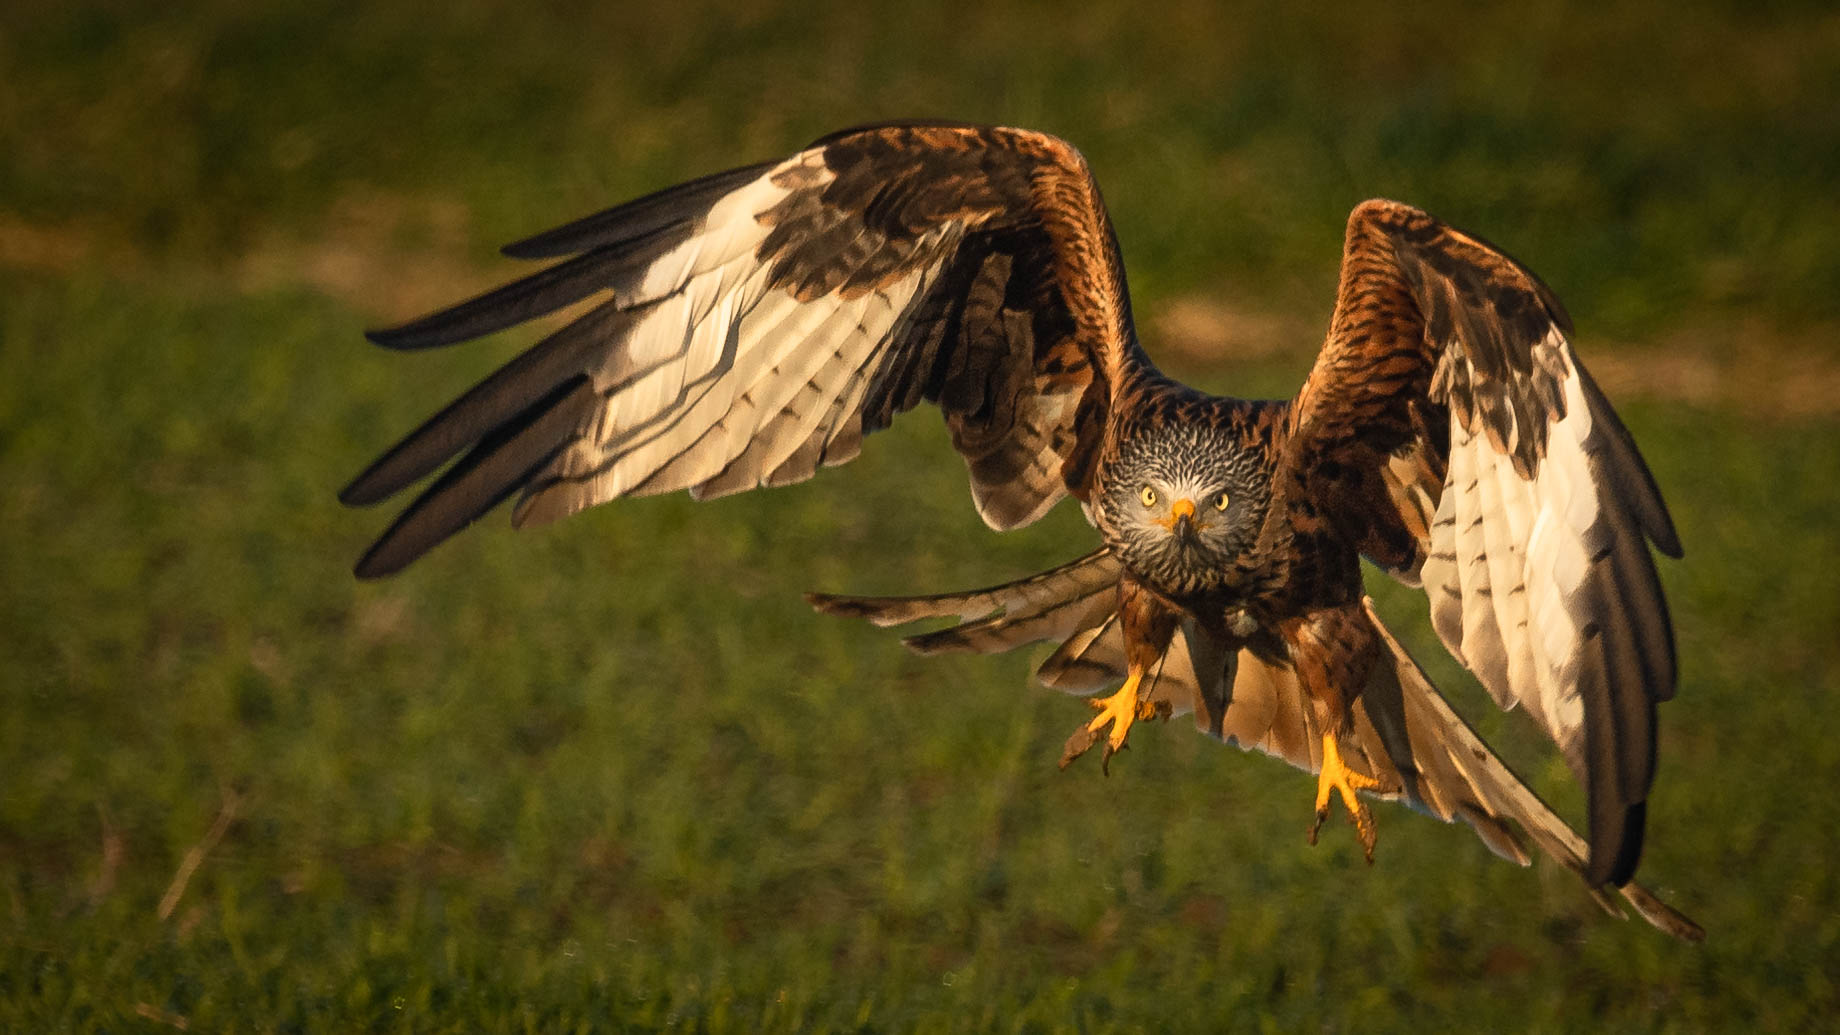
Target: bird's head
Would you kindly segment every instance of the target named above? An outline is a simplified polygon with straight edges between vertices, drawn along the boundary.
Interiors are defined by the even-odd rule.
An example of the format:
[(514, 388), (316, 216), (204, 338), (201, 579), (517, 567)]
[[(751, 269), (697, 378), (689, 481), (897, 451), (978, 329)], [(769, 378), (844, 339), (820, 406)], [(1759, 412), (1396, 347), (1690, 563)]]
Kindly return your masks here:
[(1260, 475), (1256, 456), (1243, 449), (1230, 429), (1203, 424), (1154, 427), (1122, 440), (1104, 474), (1102, 491), (1098, 496), (1097, 523), (1111, 548), (1131, 570), (1168, 592), (1197, 592), (1219, 585), (1232, 561), (1256, 542), (1269, 494), (1268, 480)]

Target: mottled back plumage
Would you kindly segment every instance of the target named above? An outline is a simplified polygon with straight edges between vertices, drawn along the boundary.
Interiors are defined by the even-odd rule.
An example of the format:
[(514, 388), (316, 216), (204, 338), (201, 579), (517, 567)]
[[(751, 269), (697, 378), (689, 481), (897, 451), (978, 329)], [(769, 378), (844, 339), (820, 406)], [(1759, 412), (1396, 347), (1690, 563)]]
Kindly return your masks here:
[[(1582, 877), (1601, 903), (1612, 885), (1652, 923), (1687, 938), (1699, 930), (1632, 882), (1655, 757), (1655, 706), (1675, 689), (1672, 631), (1647, 544), (1678, 557), (1680, 544), (1635, 445), (1571, 349), (1569, 320), (1548, 288), (1498, 249), (1404, 204), (1370, 200), (1349, 217), (1336, 311), (1315, 368), (1294, 400), (1256, 403), (1210, 396), (1164, 378), (1139, 347), (1113, 227), (1083, 157), (1060, 139), (1019, 129), (911, 122), (840, 131), (789, 157), (684, 183), (506, 247), (513, 258), (557, 260), (533, 275), (371, 339), (399, 350), (453, 345), (591, 300), (593, 304), (413, 431), (343, 490), (345, 503), (373, 504), (435, 476), (357, 564), (363, 578), (394, 573), (499, 503), (515, 497), (514, 524), (543, 523), (610, 499), (685, 489), (698, 498), (799, 481), (858, 455), (863, 438), (924, 401), (937, 406), (966, 465), (977, 513), (999, 531), (1031, 523), (1068, 494), (1080, 501), (1104, 545), (1065, 568), (973, 593), (911, 598), (813, 597), (819, 608), (889, 624), (954, 615), (960, 624), (908, 640), (919, 651), (998, 651), (1041, 640), (1058, 644), (1040, 671), (1044, 683), (1084, 694), (1125, 679), (1069, 741), (1062, 765), (1103, 740), (1108, 760), (1135, 719), (1180, 710), (1214, 737), (1267, 751), (1318, 774), (1317, 824), (1339, 793), (1371, 858), (1375, 828), (1358, 795), (1399, 798), (1445, 820), (1465, 820), (1499, 855), (1527, 862), (1519, 830)], [(1505, 768), (1438, 695), (1364, 600), (1360, 557), (1426, 591), (1439, 637), (1505, 707), (1523, 706), (1555, 741), (1588, 789), (1588, 845)]]

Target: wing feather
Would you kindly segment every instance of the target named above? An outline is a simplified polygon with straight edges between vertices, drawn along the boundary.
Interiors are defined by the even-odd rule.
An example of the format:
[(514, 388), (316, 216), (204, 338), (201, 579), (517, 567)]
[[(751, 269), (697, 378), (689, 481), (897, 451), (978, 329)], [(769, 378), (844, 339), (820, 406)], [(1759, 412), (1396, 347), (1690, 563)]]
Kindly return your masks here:
[(1648, 544), (1677, 557), (1680, 545), (1653, 479), (1635, 445), (1571, 348), (1569, 318), (1545, 284), (1489, 243), (1398, 203), (1374, 201), (1361, 204), (1350, 217), (1340, 299), (1323, 352), (1293, 407), (1297, 464), (1384, 464), (1409, 451), (1438, 453), (1446, 472), (1428, 527), (1417, 502), (1395, 491), (1395, 513), (1355, 513), (1327, 492), (1319, 501), (1357, 542), (1378, 522), (1419, 541), (1420, 566), (1395, 573), (1424, 587), (1439, 637), (1506, 709), (1521, 705), (1553, 739), (1586, 786), (1594, 851), (1589, 870), (1596, 883), (1627, 881), (1639, 854), (1646, 797), (1654, 770), (1654, 704), (1673, 695), (1676, 679), (1672, 630)]
[(365, 505), (381, 501), (431, 473), (477, 440), (483, 431), (506, 423), (581, 369), (606, 336), (619, 334), (619, 325), (633, 318), (629, 311), (611, 300), (555, 333), (511, 361), (435, 415), (364, 471), (340, 495), (346, 505)]
[(1501, 452), (1491, 450), (1480, 460), (1485, 468), (1483, 491), (1490, 517), (1484, 523), (1485, 545), (1488, 554), (1492, 592), (1489, 602), (1504, 650), (1504, 669), (1496, 675), (1502, 681), (1495, 697), (1499, 703), (1505, 694), (1510, 705), (1514, 701), (1513, 688), (1541, 685), (1535, 671), (1536, 659), (1528, 633), (1526, 540), (1530, 525), (1529, 512), (1537, 506), (1530, 483), (1520, 477)]
[[(938, 402), (970, 471), (975, 505), (989, 525), (1002, 530), (1034, 520), (1070, 491), (1084, 498), (1093, 466), (1083, 454), (1098, 437), (1075, 433), (1079, 420), (1103, 420), (1109, 386), (1142, 366), (1110, 223), (1083, 159), (1061, 140), (1020, 130), (933, 124), (872, 126), (832, 135), (784, 161), (751, 166), (671, 188), (511, 245), (506, 254), (562, 261), (457, 306), (370, 337), (395, 348), (423, 348), (481, 337), (607, 292), (613, 296), (521, 355), (416, 430), (347, 487), (340, 497), (352, 505), (378, 503), (518, 422), (550, 432), (535, 466), (479, 464), (464, 477), (442, 478), (409, 508), (439, 508), (444, 519), (404, 517), (358, 568), (366, 578), (395, 571), (467, 522), (512, 495), (514, 524), (541, 523), (615, 497), (687, 489), (700, 498), (801, 479), (857, 455), (862, 435), (923, 400)], [(570, 408), (552, 419), (528, 411), (543, 399)]]
[(695, 221), (715, 202), (760, 177), (775, 163), (763, 163), (704, 176), (654, 193), (616, 207), (583, 218), (503, 247), (502, 254), (519, 259), (544, 259), (576, 254), (607, 244), (643, 238), (655, 232)]
[[(634, 493), (690, 489), (724, 473), (742, 473), (748, 480), (747, 488), (761, 485), (806, 444), (813, 431), (873, 357), (890, 314), (857, 313), (857, 324), (842, 337), (836, 351), (809, 370), (801, 384), (796, 372), (776, 367), (769, 378), (750, 387), (745, 409), (738, 405), (710, 426), (698, 443), (714, 440), (711, 455), (702, 458), (685, 451)], [(764, 419), (729, 422), (738, 412), (756, 418), (772, 413)], [(755, 391), (773, 393), (757, 398)], [(847, 319), (848, 309), (838, 313)]]
[(878, 597), (807, 594), (807, 601), (820, 611), (834, 616), (863, 618), (882, 628), (932, 618), (956, 618), (971, 622), (999, 615), (1026, 614), (1059, 606), (1067, 601), (1110, 590), (1115, 593), (1122, 566), (1108, 549), (1102, 548), (1067, 564), (1020, 580), (971, 591), (920, 596)]
[(1114, 608), (1095, 622), (1075, 631), (1038, 667), (1037, 678), (1044, 686), (1070, 693), (1092, 693), (1121, 679), (1126, 667), (1123, 625)]

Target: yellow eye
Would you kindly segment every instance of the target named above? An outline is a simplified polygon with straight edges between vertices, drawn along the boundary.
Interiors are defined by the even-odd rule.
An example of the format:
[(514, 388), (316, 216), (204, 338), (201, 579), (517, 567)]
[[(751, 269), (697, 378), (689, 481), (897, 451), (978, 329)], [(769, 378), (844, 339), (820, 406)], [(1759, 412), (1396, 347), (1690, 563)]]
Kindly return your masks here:
[(1140, 498), (1144, 506), (1151, 507), (1155, 505), (1158, 499), (1157, 494), (1152, 487), (1145, 485), (1140, 492)]
[(1215, 508), (1219, 511), (1224, 511), (1228, 508), (1230, 500), (1229, 494), (1223, 491), (1214, 501)]

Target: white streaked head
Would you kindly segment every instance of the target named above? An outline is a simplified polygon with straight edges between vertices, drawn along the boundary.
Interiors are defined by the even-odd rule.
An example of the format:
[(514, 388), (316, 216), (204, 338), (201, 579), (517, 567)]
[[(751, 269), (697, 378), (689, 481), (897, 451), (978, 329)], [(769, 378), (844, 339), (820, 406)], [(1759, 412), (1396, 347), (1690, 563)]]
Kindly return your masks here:
[(1254, 543), (1264, 514), (1270, 488), (1258, 471), (1256, 457), (1241, 448), (1230, 428), (1202, 425), (1157, 426), (1123, 441), (1115, 458), (1107, 464), (1102, 489), (1096, 498), (1097, 524), (1111, 547), (1131, 570), (1163, 590), (1179, 593), (1197, 592), (1219, 584), (1229, 564)]

